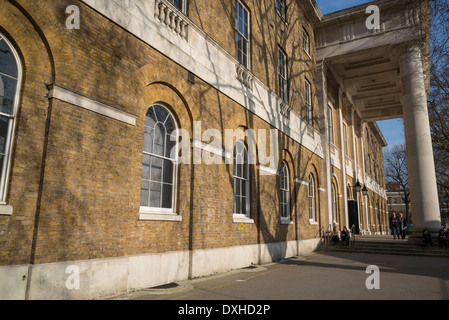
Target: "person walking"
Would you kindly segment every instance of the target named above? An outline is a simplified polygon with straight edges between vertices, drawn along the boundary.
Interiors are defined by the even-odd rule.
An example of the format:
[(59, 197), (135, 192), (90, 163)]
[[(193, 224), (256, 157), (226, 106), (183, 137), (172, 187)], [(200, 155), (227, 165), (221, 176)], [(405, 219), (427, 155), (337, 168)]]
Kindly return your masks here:
[(394, 239), (396, 239), (396, 236), (399, 240), (399, 234), (400, 236), (399, 229), (399, 218), (397, 217), (395, 212), (393, 212), (392, 215), (391, 223), (393, 234)]
[(400, 213), (399, 220), (399, 230), (402, 240), (406, 239), (405, 238), (405, 231), (407, 227), (407, 222), (405, 218), (402, 213)]

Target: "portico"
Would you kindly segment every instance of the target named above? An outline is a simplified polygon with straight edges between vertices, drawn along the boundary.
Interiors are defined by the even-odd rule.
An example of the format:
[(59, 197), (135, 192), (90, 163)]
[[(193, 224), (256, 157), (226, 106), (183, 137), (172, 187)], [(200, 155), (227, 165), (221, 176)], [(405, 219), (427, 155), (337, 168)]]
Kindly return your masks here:
[[(428, 20), (430, 9), (429, 2), (423, 0), (419, 6), (411, 6), (410, 2), (390, 1), (379, 1), (378, 5), (380, 9), (380, 29), (369, 30), (365, 23), (369, 16), (366, 12), (366, 5), (337, 12), (324, 17), (321, 26), (317, 31), (317, 64), (323, 66), (318, 72), (322, 79), (330, 72), (337, 81), (341, 94), (350, 106), (352, 112), (364, 122), (400, 118), (404, 118), (409, 180), (412, 205), (414, 209), (413, 218), (413, 235), (420, 237), (424, 228), (436, 233), (440, 227), (440, 217), (432, 145), (427, 107), (427, 95), (429, 91), (429, 59), (428, 52), (430, 45)], [(366, 186), (370, 180), (366, 170), (361, 170), (354, 164), (354, 178)], [(323, 109), (326, 110), (327, 88), (326, 83), (319, 94)], [(327, 128), (327, 116), (325, 111), (322, 116), (323, 128)], [(330, 187), (331, 177), (327, 173), (326, 185)], [(324, 152), (329, 154), (330, 150), (323, 145)], [(360, 202), (367, 202), (360, 193)], [(386, 196), (381, 191), (379, 196)]]

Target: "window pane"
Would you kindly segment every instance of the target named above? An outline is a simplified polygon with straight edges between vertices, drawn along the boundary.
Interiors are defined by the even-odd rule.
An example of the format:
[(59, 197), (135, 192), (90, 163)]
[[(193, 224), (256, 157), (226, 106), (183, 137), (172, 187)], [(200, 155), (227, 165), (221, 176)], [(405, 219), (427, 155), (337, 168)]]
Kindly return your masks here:
[(154, 111), (154, 107), (150, 107), (147, 113), (145, 120), (145, 126), (152, 128), (154, 128), (155, 125), (157, 121), (156, 120), (156, 116)]
[(236, 1), (236, 13), (235, 26), (236, 32), (235, 39), (236, 53), (236, 57), (239, 63), (243, 65), (244, 67), (248, 68), (249, 64), (248, 62), (249, 46), (249, 36), (248, 17), (248, 13), (238, 1)]
[(248, 161), (246, 159), (244, 163), (242, 166), (242, 171), (243, 169), (242, 176), (243, 178), (247, 180), (249, 179), (248, 164), (247, 165)]
[(14, 56), (4, 40), (0, 40), (0, 72), (17, 79), (18, 75), (18, 72), (16, 62)]
[(240, 212), (240, 197), (236, 195), (234, 195), (234, 210), (233, 210), (235, 214), (239, 214)]
[(237, 197), (237, 203), (238, 207), (237, 208), (237, 212), (235, 212), (239, 214), (243, 214), (245, 213), (244, 206), (244, 199), (241, 197)]
[(161, 158), (156, 157), (152, 157), (151, 162), (151, 181), (156, 182), (161, 182), (162, 180), (162, 173), (163, 167), (162, 169), (163, 162)]
[(157, 121), (158, 121), (164, 124), (166, 121), (169, 114), (168, 115), (168, 111), (164, 110), (166, 109), (161, 107), (157, 105), (153, 107), (155, 108), (154, 109), (156, 114)]
[(177, 144), (177, 137), (175, 136), (166, 135), (166, 147), (165, 156), (166, 158), (170, 158), (174, 160), (176, 160), (177, 152), (177, 148), (176, 150)]
[(163, 182), (169, 184), (173, 184), (174, 165), (172, 161), (166, 160), (164, 160), (164, 166), (163, 175), (164, 177)]
[(150, 168), (151, 156), (143, 154), (142, 167), (142, 179), (146, 180), (150, 180)]
[(148, 153), (153, 153), (153, 144), (154, 136), (153, 138), (154, 131), (151, 127), (151, 130), (149, 127), (145, 127), (144, 132), (144, 143), (143, 150)]
[(8, 133), (9, 124), (10, 120), (8, 118), (4, 117), (0, 117), (0, 152), (3, 156), (5, 154), (6, 142), (7, 137)]
[(171, 185), (164, 184), (162, 187), (162, 208), (167, 209), (171, 209), (173, 205), (172, 201), (173, 201), (172, 193), (173, 191), (173, 186)]
[(165, 140), (166, 136), (165, 131), (165, 127), (160, 123), (158, 123), (155, 128), (154, 133), (154, 140), (153, 153), (157, 155), (164, 156), (165, 154)]
[(247, 194), (248, 182), (244, 180), (241, 180), (241, 193), (242, 197), (247, 197)]
[(241, 194), (241, 181), (238, 179), (234, 179), (234, 194), (240, 196)]
[(308, 33), (304, 30), (303, 31), (303, 48), (305, 52), (309, 53), (309, 37)]
[(6, 76), (0, 75), (0, 105), (1, 109), (0, 111), (7, 114), (13, 114), (14, 102), (17, 84), (16, 80)]
[(176, 128), (175, 123), (172, 116), (169, 116), (166, 121), (165, 123), (166, 133), (167, 135), (171, 135)]
[(150, 206), (149, 205), (149, 182), (147, 181), (141, 181), (141, 186), (140, 201), (140, 205), (144, 207)]
[(161, 183), (151, 182), (150, 187), (151, 185), (150, 194), (150, 207), (157, 208), (161, 208), (161, 199), (162, 185)]

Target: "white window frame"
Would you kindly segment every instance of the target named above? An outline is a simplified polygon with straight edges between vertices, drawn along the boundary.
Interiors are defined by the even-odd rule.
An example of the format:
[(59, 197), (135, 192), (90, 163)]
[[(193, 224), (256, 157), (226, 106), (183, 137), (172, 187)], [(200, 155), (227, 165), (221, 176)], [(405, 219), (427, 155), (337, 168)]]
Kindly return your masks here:
[(279, 95), (281, 99), (284, 103), (288, 104), (288, 98), (289, 94), (288, 89), (288, 83), (287, 62), (287, 56), (283, 50), (279, 47), (278, 48), (278, 71), (279, 91)]
[[(238, 62), (248, 70), (250, 70), (251, 61), (250, 56), (251, 49), (250, 46), (250, 40), (251, 36), (250, 31), (250, 13), (246, 6), (240, 1), (236, 0), (235, 3), (235, 31), (234, 40), (236, 52), (236, 58)], [(247, 37), (243, 34), (244, 30), (239, 30), (239, 25), (238, 20), (241, 18), (238, 15), (238, 6), (242, 8), (245, 15), (245, 12), (247, 17), (246, 29)], [(242, 37), (247, 44), (247, 51), (246, 53), (242, 51), (242, 53), (246, 55), (246, 61), (239, 60), (239, 49), (237, 40), (237, 36)]]
[[(290, 222), (291, 219), (290, 214), (290, 182), (289, 177), (290, 179), (289, 169), (287, 163), (284, 161), (282, 161), (279, 172), (280, 192), (280, 200), (279, 198), (280, 206), (280, 216), (281, 222)], [(283, 180), (286, 186), (282, 185)]]
[(315, 180), (313, 175), (312, 172), (309, 176), (308, 192), (309, 208), (309, 222), (312, 224), (316, 224), (316, 201), (315, 196), (316, 192), (315, 191)]
[(303, 28), (303, 49), (310, 58), (310, 37), (307, 31)]
[(308, 124), (312, 125), (313, 123), (313, 114), (311, 96), (311, 85), (310, 83), (306, 78), (304, 82), (305, 96), (305, 101), (307, 112), (307, 120)]
[[(172, 191), (171, 208), (154, 207), (148, 206), (144, 206), (140, 205), (140, 220), (161, 220), (176, 221), (180, 221), (183, 219), (176, 212), (176, 205), (177, 183), (178, 159), (178, 155), (176, 152), (174, 153), (175, 157), (173, 158), (162, 156), (156, 154), (143, 151), (142, 157), (145, 155), (158, 158), (164, 161), (171, 161), (173, 164), (173, 180)], [(168, 117), (172, 118), (175, 129), (173, 132), (176, 133), (178, 126), (176, 119), (171, 111), (163, 104), (159, 103), (155, 103), (147, 109), (154, 108), (157, 106), (162, 108), (168, 113)], [(163, 189), (161, 191), (161, 204), (162, 206)], [(179, 141), (175, 137), (172, 141)], [(167, 133), (164, 138), (168, 140)], [(162, 170), (161, 174), (164, 175), (164, 170)], [(151, 187), (151, 179), (150, 181), (150, 189)], [(141, 176), (141, 181), (144, 180)], [(159, 123), (158, 121), (154, 127)], [(151, 173), (151, 167), (150, 169), (150, 175)]]
[[(243, 140), (238, 140), (234, 148), (233, 155), (233, 219), (250, 219), (250, 176), (248, 156), (248, 151), (245, 144)], [(237, 204), (237, 197), (244, 198), (245, 200), (245, 212), (236, 212)], [(238, 146), (240, 144), (243, 148), (243, 154), (236, 154)], [(240, 183), (240, 194), (236, 195), (236, 183)], [(242, 166), (241, 169), (242, 174), (240, 177), (238, 174), (237, 166)], [(239, 163), (239, 157), (243, 155), (243, 163)], [(246, 196), (242, 196), (243, 192), (242, 183), (245, 190)], [(244, 176), (245, 166), (247, 175), (246, 177)], [(241, 209), (239, 204), (239, 209)]]
[(20, 90), (22, 82), (22, 77), (23, 69), (17, 52), (11, 42), (4, 36), (0, 32), (0, 40), (4, 41), (11, 52), (16, 63), (17, 71), (17, 78), (3, 74), (4, 76), (17, 80), (14, 98), (13, 108), (11, 114), (1, 113), (0, 111), (0, 115), (9, 119), (7, 134), (5, 142), (5, 146), (4, 159), (0, 179), (0, 205), (2, 206), (0, 209), (0, 215), (12, 215), (12, 206), (6, 206), (6, 198), (8, 190), (8, 183), (11, 171), (11, 160), (12, 156), (11, 152), (13, 148), (14, 137), (16, 128), (16, 124), (17, 112), (19, 104), (20, 94)]

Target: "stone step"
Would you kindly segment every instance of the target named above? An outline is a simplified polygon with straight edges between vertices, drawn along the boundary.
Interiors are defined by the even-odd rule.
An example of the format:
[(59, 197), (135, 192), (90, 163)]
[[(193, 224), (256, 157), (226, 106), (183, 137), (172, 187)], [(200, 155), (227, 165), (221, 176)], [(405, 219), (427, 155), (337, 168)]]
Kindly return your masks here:
[(373, 253), (383, 254), (406, 255), (424, 256), (447, 257), (449, 258), (449, 248), (441, 247), (435, 245), (432, 247), (428, 247), (424, 248), (418, 244), (404, 241), (403, 243), (398, 243), (371, 241), (357, 241), (350, 246), (345, 246), (340, 243), (336, 245), (324, 245), (319, 249), (323, 252), (333, 252), (331, 251), (348, 252)]

